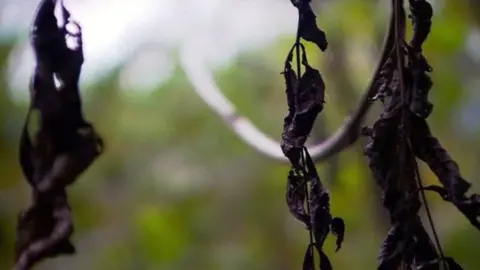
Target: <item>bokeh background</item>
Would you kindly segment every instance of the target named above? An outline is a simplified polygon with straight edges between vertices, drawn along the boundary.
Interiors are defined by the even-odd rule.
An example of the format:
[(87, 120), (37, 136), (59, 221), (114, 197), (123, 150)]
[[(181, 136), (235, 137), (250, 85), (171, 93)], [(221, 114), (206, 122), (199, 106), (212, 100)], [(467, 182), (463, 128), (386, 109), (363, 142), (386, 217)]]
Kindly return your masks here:
[[(288, 0), (101, 0), (64, 0), (72, 14), (83, 26), (86, 60), (81, 81), (86, 115), (106, 139), (107, 151), (69, 190), (76, 227), (74, 238), (79, 254), (46, 261), (36, 268), (40, 270), (164, 270), (175, 269), (236, 270), (299, 269), (308, 238), (303, 226), (288, 213), (284, 199), (288, 166), (261, 155), (237, 137), (195, 93), (179, 61), (182, 51), (195, 49), (195, 54), (214, 74), (219, 85), (241, 114), (246, 116), (269, 136), (279, 139), (286, 107), (281, 71), (285, 55), (293, 42), (296, 28), (296, 11)], [(432, 76), (435, 85), (430, 95), (435, 107), (429, 121), (433, 131), (458, 162), (465, 178), (474, 183), (472, 191), (480, 192), (480, 91), (480, 2), (475, 0), (431, 0), (435, 10), (432, 33), (425, 46), (425, 53), (434, 69)], [(312, 45), (307, 45), (311, 63), (321, 71), (326, 81), (328, 94), (326, 109), (318, 119), (311, 142), (319, 141), (335, 131), (346, 115), (354, 109), (369, 80), (377, 60), (389, 13), (388, 1), (370, 0), (324, 0), (314, 2), (319, 24), (327, 32), (330, 44), (326, 53), (319, 53)], [(18, 212), (29, 205), (29, 188), (23, 180), (17, 160), (19, 137), (28, 105), (28, 81), (33, 65), (33, 58), (28, 43), (28, 28), (38, 0), (0, 0), (0, 269), (12, 268), (15, 219)], [(317, 166), (331, 193), (331, 212), (346, 219), (347, 231), (344, 248), (334, 254), (334, 241), (329, 237), (325, 248), (336, 269), (375, 269), (377, 252), (388, 229), (387, 215), (380, 205), (379, 191), (373, 181), (362, 153), (365, 141), (359, 140), (353, 147)], [(454, 208), (434, 196), (428, 196), (437, 228), (446, 253), (454, 257), (468, 270), (480, 269), (480, 236)], [(434, 176), (422, 165), (423, 182), (436, 183)], [(373, 119), (377, 110), (373, 109), (369, 119)]]

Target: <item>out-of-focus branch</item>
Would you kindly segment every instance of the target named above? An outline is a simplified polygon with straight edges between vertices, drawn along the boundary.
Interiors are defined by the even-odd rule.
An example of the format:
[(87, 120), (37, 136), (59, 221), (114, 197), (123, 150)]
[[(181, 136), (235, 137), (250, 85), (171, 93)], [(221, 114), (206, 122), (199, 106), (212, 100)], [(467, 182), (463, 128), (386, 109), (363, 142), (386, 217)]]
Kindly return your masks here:
[[(194, 47), (184, 47), (180, 52), (180, 61), (187, 77), (193, 86), (194, 91), (201, 97), (212, 110), (220, 116), (224, 121), (243, 141), (262, 154), (266, 156), (282, 162), (288, 162), (281, 149), (279, 142), (271, 138), (258, 129), (251, 121), (243, 116), (238, 114), (234, 105), (223, 95), (221, 90), (216, 83), (211, 70), (209, 70), (203, 61), (198, 55)], [(379, 73), (381, 68), (391, 52), (393, 47), (394, 35), (393, 13), (392, 13), (389, 28), (384, 39), (381, 55), (369, 85), (362, 97), (359, 105), (353, 114), (349, 116), (341, 127), (331, 136), (327, 139), (314, 145), (308, 146), (308, 150), (315, 161), (320, 162), (325, 160), (353, 144), (359, 138), (361, 125), (369, 109), (372, 104), (371, 99), (376, 93), (374, 82)]]

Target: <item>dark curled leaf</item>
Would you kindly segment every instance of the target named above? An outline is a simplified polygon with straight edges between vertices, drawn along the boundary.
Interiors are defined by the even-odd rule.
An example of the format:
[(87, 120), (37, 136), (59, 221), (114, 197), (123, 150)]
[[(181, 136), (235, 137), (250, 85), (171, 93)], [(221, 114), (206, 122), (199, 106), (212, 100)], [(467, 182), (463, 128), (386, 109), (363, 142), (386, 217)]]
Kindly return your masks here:
[(75, 253), (75, 248), (70, 241), (70, 237), (73, 231), (70, 209), (67, 202), (67, 194), (63, 191), (59, 191), (42, 198), (37, 198), (35, 204), (19, 215), (17, 223), (15, 248), (16, 258), (16, 269), (28, 269), (36, 263), (46, 258), (62, 255), (71, 255)]
[(282, 151), (290, 160), (294, 167), (298, 168), (301, 149), (304, 145), (312, 129), (317, 116), (323, 109), (325, 90), (325, 85), (319, 72), (308, 65), (304, 46), (299, 44), (302, 50), (302, 63), (306, 69), (305, 73), (301, 77), (299, 81), (296, 80), (296, 75), (291, 68), (290, 62), (292, 54), (291, 50), (286, 62), (283, 74), (285, 78), (289, 112), (284, 120), (284, 129), (282, 135)]
[(311, 214), (311, 222), (314, 234), (315, 242), (318, 250), (322, 250), (325, 241), (330, 231), (330, 226), (332, 218), (330, 213), (329, 204), (329, 194), (325, 191), (321, 191), (318, 194), (318, 188), (319, 184), (312, 180), (312, 189), (310, 206)]
[(325, 101), (325, 85), (322, 77), (319, 71), (306, 64), (306, 71), (300, 79), (298, 91), (298, 101), (296, 104), (297, 107), (296, 110), (298, 114), (304, 114), (309, 113), (317, 115), (323, 110)]
[(336, 253), (341, 247), (344, 239), (345, 229), (345, 225), (343, 219), (338, 217), (336, 217), (332, 219), (330, 227), (333, 234), (337, 237), (336, 244)]
[(453, 203), (462, 214), (469, 220), (472, 225), (480, 231), (480, 221), (478, 220), (480, 217), (480, 195), (474, 194), (469, 197), (463, 196), (452, 199), (452, 197), (446, 189), (439, 186), (431, 185), (423, 188), (424, 190), (431, 191), (435, 192), (441, 196), (443, 200)]
[[(424, 55), (420, 52), (416, 51), (410, 46), (406, 45), (406, 49), (408, 54), (409, 66), (411, 70), (415, 73), (431, 72), (434, 70), (433, 69), (428, 62)], [(431, 78), (428, 83), (428, 88), (432, 86), (433, 82), (432, 84)]]
[(294, 71), (292, 70), (290, 62), (292, 56), (293, 48), (292, 48), (285, 64), (284, 70), (282, 73), (284, 77), (285, 81), (285, 90), (287, 98), (288, 109), (288, 113), (284, 119), (284, 124), (283, 128), (282, 137), (281, 147), (284, 154), (288, 157), (292, 164), (296, 165), (299, 161), (301, 152), (301, 148), (295, 144), (294, 140), (293, 120), (296, 112), (295, 109), (295, 101), (296, 97), (295, 93), (295, 89), (297, 86), (297, 77)]
[[(413, 263), (417, 266), (424, 264), (425, 262), (429, 262), (438, 258), (438, 255), (432, 242), (422, 223), (418, 220), (416, 228), (414, 234), (414, 242), (413, 247), (409, 252), (412, 253), (414, 261)], [(437, 268), (424, 268), (430, 270), (438, 270), (438, 266)]]
[(316, 17), (314, 13), (310, 4), (310, 0), (291, 0), (292, 3), (298, 8), (299, 12), (299, 33), (300, 37), (301, 37), (307, 41), (315, 43), (319, 48), (320, 50), (325, 51), (327, 48), (328, 44), (325, 33), (319, 29), (316, 23)]
[(59, 56), (58, 54), (59, 50), (53, 49), (53, 45), (57, 46), (62, 43), (63, 38), (58, 30), (56, 17), (51, 13), (55, 8), (56, 1), (46, 0), (42, 0), (37, 8), (30, 35), (30, 39), (31, 43), (36, 50), (43, 52), (36, 55), (38, 62), (50, 62), (52, 67), (55, 69), (57, 68), (57, 61), (52, 61), (52, 56)]
[[(74, 182), (98, 157), (103, 151), (103, 141), (90, 123), (83, 118), (80, 93), (78, 83), (83, 61), (83, 53), (80, 26), (69, 20), (70, 14), (63, 5), (62, 1), (41, 0), (34, 18), (30, 39), (36, 63), (30, 86), (30, 105), (21, 137), (20, 148), (20, 163), (26, 179), (33, 191), (32, 205), (19, 215), (17, 222), (15, 248), (15, 270), (29, 269), (46, 258), (74, 254), (76, 250), (70, 240), (73, 230), (73, 226), (66, 188)], [(54, 12), (57, 4), (61, 6), (66, 23), (76, 25), (79, 31), (73, 33), (66, 29), (66, 25), (59, 26)], [(33, 132), (28, 129), (33, 113), (39, 126)], [(78, 46), (67, 46), (66, 37), (70, 37)], [(58, 86), (54, 84), (54, 77), (60, 82)]]
[(291, 63), (287, 61), (285, 64), (284, 72), (283, 70), (282, 74), (284, 77), (286, 88), (285, 86), (285, 91), (287, 98), (288, 111), (287, 115), (284, 120), (284, 127), (291, 124), (292, 121), (295, 113), (295, 88), (297, 84), (297, 76), (295, 72), (296, 71), (293, 71), (291, 67)]
[[(17, 229), (16, 253), (17, 257), (29, 246), (27, 245), (36, 241), (34, 240), (39, 240), (43, 237), (45, 237), (44, 242), (46, 242), (47, 238), (54, 228), (55, 224), (50, 210), (30, 208), (19, 215)], [(52, 257), (56, 256), (58, 254), (70, 255), (75, 253), (75, 248), (69, 238), (64, 238), (58, 245), (52, 246), (49, 250), (45, 250), (45, 256)]]
[(314, 253), (313, 253), (315, 246), (312, 244), (310, 244), (307, 248), (307, 249), (304, 256), (303, 265), (303, 270), (314, 270)]
[(403, 236), (402, 230), (400, 225), (394, 225), (389, 231), (386, 238), (383, 243), (378, 257), (378, 270), (388, 270), (397, 269), (400, 265), (402, 260), (402, 256), (407, 245), (406, 240)]
[(304, 204), (306, 196), (305, 189), (305, 182), (302, 177), (296, 175), (292, 169), (289, 173), (288, 178), (286, 197), (287, 204), (290, 212), (299, 220), (303, 222), (308, 227), (310, 227), (309, 216), (305, 210)]
[(411, 16), (413, 23), (413, 34), (412, 39), (410, 43), (413, 48), (420, 51), (422, 45), (427, 38), (431, 28), (431, 23), (432, 25), (431, 19), (433, 15), (433, 10), (431, 5), (427, 1), (423, 0), (410, 0), (410, 6)]
[(313, 161), (306, 148), (304, 148), (304, 157), (306, 168), (307, 177), (311, 184), (310, 200), (309, 204), (311, 213), (311, 222), (313, 230), (316, 246), (318, 250), (322, 250), (323, 245), (326, 238), (330, 232), (330, 227), (332, 223), (332, 217), (330, 213), (330, 199), (329, 194), (326, 189), (324, 189), (321, 183)]
[(427, 163), (431, 170), (432, 170), (449, 194), (452, 196), (461, 198), (470, 189), (471, 184), (461, 177), (459, 166), (442, 146), (437, 138), (433, 136), (426, 120), (418, 117), (411, 117), (412, 130), (415, 130), (411, 137), (413, 151), (417, 157)]
[(319, 72), (307, 65), (306, 67), (306, 71), (300, 79), (296, 93), (295, 114), (293, 121), (293, 132), (296, 145), (303, 146), (312, 129), (317, 116), (323, 109), (325, 85)]
[(412, 47), (408, 47), (409, 51), (409, 61), (410, 71), (412, 78), (412, 99), (410, 104), (410, 108), (411, 112), (422, 119), (426, 119), (431, 113), (433, 109), (433, 104), (428, 101), (428, 94), (433, 84), (431, 79), (426, 72), (430, 72), (432, 69), (425, 58), (421, 53), (413, 52), (411, 48)]

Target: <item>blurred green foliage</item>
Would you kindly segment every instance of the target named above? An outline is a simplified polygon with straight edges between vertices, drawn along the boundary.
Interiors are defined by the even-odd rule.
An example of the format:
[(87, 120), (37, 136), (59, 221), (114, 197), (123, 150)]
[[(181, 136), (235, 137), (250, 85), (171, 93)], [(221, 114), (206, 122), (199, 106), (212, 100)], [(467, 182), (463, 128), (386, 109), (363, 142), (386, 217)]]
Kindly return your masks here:
[[(169, 80), (150, 93), (120, 92), (121, 65), (99, 82), (83, 88), (86, 117), (93, 121), (107, 142), (107, 152), (69, 189), (76, 226), (74, 240), (77, 244), (78, 255), (47, 261), (36, 269), (148, 270), (179, 269), (233, 270), (298, 269), (308, 240), (306, 231), (288, 212), (284, 201), (287, 167), (261, 156), (236, 137), (194, 92), (179, 66)], [(478, 30), (478, 12), (473, 12), (469, 1), (441, 1), (444, 7), (434, 16), (433, 29), (424, 51), (434, 69), (432, 75), (435, 85), (430, 96), (436, 107), (430, 121), (433, 131), (461, 166), (463, 174), (480, 192), (480, 147), (476, 139), (478, 133), (465, 135), (459, 127), (458, 115), (472, 95), (465, 86), (480, 73), (480, 63), (473, 60), (465, 49), (466, 38), (473, 29)], [(332, 133), (346, 114), (352, 110), (369, 79), (379, 52), (380, 41), (386, 24), (387, 13), (373, 1), (344, 0), (330, 1), (318, 11), (318, 20), (327, 33), (331, 46), (327, 52), (320, 54), (311, 49), (311, 62), (322, 71), (327, 82), (328, 102), (316, 128), (315, 140)], [(337, 269), (374, 269), (377, 252), (388, 227), (387, 219), (379, 201), (379, 192), (372, 180), (362, 152), (364, 143), (361, 139), (351, 148), (317, 167), (331, 191), (332, 213), (345, 218), (347, 229), (345, 244), (340, 252), (333, 254), (334, 244), (330, 238), (325, 248)], [(240, 111), (272, 137), (279, 138), (286, 108), (281, 70), (283, 59), (292, 42), (292, 36), (280, 37), (275, 44), (243, 54), (216, 75), (218, 83)], [(15, 219), (19, 210), (25, 208), (29, 202), (29, 189), (23, 181), (17, 161), (18, 140), (28, 104), (12, 100), (7, 84), (7, 62), (17, 41), (13, 39), (0, 45), (0, 203), (0, 270), (12, 267)], [(480, 237), (463, 216), (434, 196), (429, 196), (436, 224), (446, 253), (453, 256), (468, 270), (480, 269)], [(424, 181), (432, 184), (437, 179), (422, 165)]]

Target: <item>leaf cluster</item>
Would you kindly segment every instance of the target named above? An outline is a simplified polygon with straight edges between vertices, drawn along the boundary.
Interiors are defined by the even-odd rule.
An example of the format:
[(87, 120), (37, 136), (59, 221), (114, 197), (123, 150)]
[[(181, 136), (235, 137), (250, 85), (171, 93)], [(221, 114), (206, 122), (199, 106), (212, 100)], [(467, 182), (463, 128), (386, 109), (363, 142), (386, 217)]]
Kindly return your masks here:
[[(461, 177), (459, 167), (432, 133), (426, 120), (433, 110), (433, 105), (427, 98), (433, 84), (429, 74), (433, 70), (422, 52), (423, 43), (427, 40), (432, 24), (433, 8), (426, 0), (409, 0), (410, 14), (413, 32), (411, 40), (407, 43), (405, 39), (406, 19), (403, 0), (392, 0), (392, 26), (394, 30), (386, 43), (386, 57), (382, 57), (379, 70), (372, 84), (376, 94), (370, 101), (380, 100), (383, 105), (382, 113), (371, 127), (362, 127), (362, 134), (368, 137), (365, 152), (372, 175), (381, 189), (383, 206), (390, 212), (391, 227), (380, 250), (377, 269), (385, 270), (398, 269), (434, 269), (462, 269), (453, 258), (444, 256), (425, 198), (425, 191), (437, 192), (445, 201), (451, 202), (480, 231), (480, 196), (476, 194), (466, 196), (471, 184)], [(345, 225), (341, 218), (333, 218), (330, 212), (328, 191), (321, 183), (313, 162), (304, 144), (311, 131), (317, 115), (323, 110), (325, 85), (319, 72), (308, 64), (306, 52), (299, 38), (316, 43), (323, 52), (327, 47), (326, 35), (315, 25), (315, 16), (308, 1), (291, 1), (299, 11), (299, 24), (296, 42), (288, 54), (284, 69), (288, 110), (282, 135), (282, 149), (292, 166), (288, 176), (286, 201), (290, 212), (299, 220), (305, 224), (310, 232), (310, 242), (304, 258), (304, 269), (315, 269), (314, 250), (318, 251), (320, 259), (320, 269), (332, 269), (332, 265), (322, 249), (323, 244), (330, 231), (337, 236), (337, 251), (344, 238)], [(423, 186), (416, 158), (426, 162), (443, 186)], [(428, 234), (419, 215), (422, 205), (426, 207), (434, 240)], [(293, 49), (297, 50), (297, 71), (292, 70)], [(296, 74), (301, 74), (301, 64), (305, 70), (302, 76)]]
[[(296, 41), (286, 58), (283, 74), (285, 81), (288, 106), (288, 113), (284, 120), (284, 126), (281, 147), (284, 154), (291, 161), (291, 167), (288, 177), (286, 200), (288, 207), (293, 216), (305, 224), (310, 233), (310, 241), (305, 254), (303, 265), (304, 270), (315, 269), (314, 254), (316, 250), (319, 255), (319, 261), (320, 269), (324, 270), (333, 269), (328, 257), (323, 250), (323, 243), (330, 232), (337, 236), (337, 252), (340, 248), (344, 237), (345, 228), (343, 219), (330, 215), (329, 194), (322, 184), (314, 163), (305, 145), (317, 116), (324, 109), (325, 97), (325, 84), (319, 71), (309, 65), (305, 48), (300, 39), (315, 43), (321, 51), (326, 50), (328, 45), (325, 33), (319, 29), (316, 23), (316, 17), (310, 5), (310, 1), (297, 0), (291, 2), (298, 10), (299, 21)], [(292, 68), (292, 64), (294, 51), (296, 51), (296, 58), (297, 66), (296, 71)], [(305, 71), (301, 74), (302, 65)]]
[[(461, 177), (459, 167), (432, 133), (426, 120), (433, 110), (433, 104), (428, 101), (428, 94), (433, 85), (428, 73), (432, 70), (422, 52), (422, 45), (427, 38), (430, 31), (433, 12), (431, 5), (425, 0), (409, 0), (413, 30), (413, 34), (409, 43), (405, 43), (405, 12), (403, 8), (403, 1), (394, 0), (396, 28), (396, 40), (390, 56), (384, 64), (376, 83), (379, 92), (374, 99), (379, 99), (383, 104), (383, 112), (371, 128), (364, 127), (363, 132), (369, 138), (365, 151), (372, 174), (382, 191), (383, 206), (389, 211), (392, 225), (382, 246), (378, 260), (378, 269), (397, 269), (403, 265), (407, 269), (439, 269), (443, 265), (444, 269), (462, 269), (452, 258), (444, 256), (433, 222), (429, 220), (434, 236), (435, 244), (426, 232), (418, 213), (421, 207), (420, 195), (429, 215), (428, 205), (424, 194), (426, 190), (439, 193), (444, 200), (451, 202), (478, 228), (480, 212), (479, 196), (474, 194), (467, 198), (466, 194), (471, 185)], [(423, 187), (415, 158), (425, 161), (443, 186)]]

